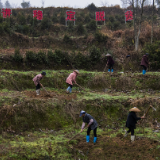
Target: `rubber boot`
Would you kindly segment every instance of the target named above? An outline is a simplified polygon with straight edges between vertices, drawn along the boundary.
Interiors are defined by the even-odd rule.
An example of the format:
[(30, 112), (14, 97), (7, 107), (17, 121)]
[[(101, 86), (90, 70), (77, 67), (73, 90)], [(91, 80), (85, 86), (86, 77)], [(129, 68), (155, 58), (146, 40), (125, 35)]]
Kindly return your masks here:
[(108, 72), (110, 72), (110, 69), (108, 69)]
[(133, 135), (131, 135), (131, 142), (134, 142), (135, 140), (135, 136)]
[(97, 139), (97, 137), (94, 137), (94, 141), (93, 139), (94, 145), (96, 143)]
[(142, 71), (143, 75), (145, 74), (145, 70)]
[(36, 95), (39, 95), (40, 93), (40, 89), (37, 89), (36, 91)]
[(72, 88), (70, 86), (69, 93), (72, 93)]
[(128, 132), (125, 130), (126, 133), (125, 133), (124, 137), (127, 137), (128, 136)]
[(88, 134), (86, 137), (86, 142), (88, 143), (90, 140), (90, 136)]
[(113, 74), (113, 69), (111, 71)]
[(66, 93), (69, 93), (70, 87), (71, 86), (69, 86), (66, 91)]

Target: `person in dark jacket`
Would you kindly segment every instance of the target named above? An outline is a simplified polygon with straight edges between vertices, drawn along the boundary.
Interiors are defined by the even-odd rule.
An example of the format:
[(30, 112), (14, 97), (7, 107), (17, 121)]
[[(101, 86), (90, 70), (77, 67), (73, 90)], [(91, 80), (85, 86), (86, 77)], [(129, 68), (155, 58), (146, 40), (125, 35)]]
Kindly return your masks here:
[(85, 123), (89, 124), (87, 126), (88, 128), (87, 133), (86, 140), (87, 144), (90, 140), (90, 131), (93, 130), (94, 134), (94, 141), (93, 139), (94, 145), (96, 143), (97, 139), (97, 129), (98, 125), (95, 119), (89, 114), (82, 110), (80, 113), (80, 118), (82, 116), (83, 121), (81, 129), (81, 133), (84, 129), (85, 125)]
[(147, 68), (149, 64), (148, 58), (149, 54), (147, 53), (144, 55), (143, 56), (141, 61), (141, 65), (143, 68), (142, 74), (145, 75)]
[(112, 55), (108, 54), (106, 55), (107, 59), (107, 64), (105, 65), (109, 67), (108, 72), (111, 72), (109, 71), (113, 72), (114, 61), (111, 56)]
[(133, 142), (135, 139), (134, 133), (134, 129), (136, 129), (136, 125), (137, 121), (142, 119), (145, 117), (142, 116), (141, 118), (136, 116), (136, 112), (142, 112), (137, 108), (135, 107), (129, 110), (130, 112), (127, 118), (126, 127), (130, 129), (127, 131), (126, 132), (124, 136), (125, 137), (127, 137), (128, 133), (132, 132), (131, 133), (131, 141)]

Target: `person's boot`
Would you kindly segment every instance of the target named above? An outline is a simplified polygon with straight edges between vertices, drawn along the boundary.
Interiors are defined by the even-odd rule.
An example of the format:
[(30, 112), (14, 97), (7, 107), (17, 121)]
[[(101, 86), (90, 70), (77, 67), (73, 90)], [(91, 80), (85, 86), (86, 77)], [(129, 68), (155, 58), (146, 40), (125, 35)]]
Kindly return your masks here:
[(69, 93), (72, 93), (72, 88), (70, 86)]
[(37, 89), (36, 91), (36, 95), (39, 95), (40, 93), (40, 89)]
[(86, 142), (88, 143), (90, 140), (90, 136), (88, 134), (86, 137)]
[(124, 136), (125, 137), (129, 136), (128, 135), (128, 132), (126, 131), (124, 132), (126, 132)]
[(145, 74), (145, 70), (142, 71), (143, 75)]
[(110, 72), (110, 69), (108, 69), (108, 72)]
[(135, 136), (133, 135), (131, 135), (131, 142), (134, 142), (135, 140)]
[(66, 91), (66, 93), (69, 93), (70, 86), (69, 86)]
[(97, 137), (94, 137), (94, 141), (93, 139), (94, 145), (96, 143), (97, 139)]
[(113, 74), (113, 69), (111, 71)]

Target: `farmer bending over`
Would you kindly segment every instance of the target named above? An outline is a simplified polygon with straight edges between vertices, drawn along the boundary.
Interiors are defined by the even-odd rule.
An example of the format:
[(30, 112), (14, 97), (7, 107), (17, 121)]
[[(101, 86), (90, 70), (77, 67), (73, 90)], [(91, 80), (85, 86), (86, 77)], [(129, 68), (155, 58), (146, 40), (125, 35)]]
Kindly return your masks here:
[(79, 71), (78, 70), (74, 70), (73, 73), (70, 74), (66, 80), (66, 82), (69, 86), (66, 91), (67, 93), (71, 93), (72, 91), (72, 89), (73, 83), (77, 84), (76, 81), (77, 75), (78, 77)]
[(132, 143), (135, 139), (134, 133), (134, 129), (136, 129), (136, 124), (138, 120), (144, 119), (144, 116), (140, 117), (142, 118), (136, 116), (136, 112), (142, 112), (137, 108), (135, 107), (129, 110), (130, 112), (127, 119), (126, 126), (128, 128), (129, 128), (128, 132), (127, 130), (124, 136), (125, 137), (127, 137), (128, 133), (132, 132), (131, 133), (131, 141)]
[(113, 69), (114, 61), (111, 56), (112, 55), (108, 54), (106, 55), (107, 59), (107, 62), (106, 67), (108, 64), (109, 69), (108, 70), (109, 73), (110, 71), (113, 72)]
[(46, 72), (42, 72), (41, 74), (36, 75), (33, 79), (34, 83), (36, 87), (36, 94), (39, 95), (40, 93), (40, 87), (44, 87), (43, 86), (40, 82), (40, 81), (46, 74)]
[(144, 55), (143, 56), (141, 61), (141, 65), (143, 68), (143, 72), (142, 70), (143, 75), (145, 75), (147, 68), (149, 64), (148, 58), (149, 54), (147, 53)]
[(96, 143), (97, 139), (97, 132), (96, 134), (98, 125), (96, 121), (91, 115), (86, 113), (86, 112), (82, 110), (80, 113), (80, 118), (82, 116), (83, 121), (81, 129), (81, 132), (83, 132), (85, 125), (85, 123), (89, 124), (87, 125), (88, 129), (87, 131), (86, 142), (89, 142), (90, 140), (90, 131), (93, 130), (94, 134), (94, 141), (93, 139), (94, 145)]

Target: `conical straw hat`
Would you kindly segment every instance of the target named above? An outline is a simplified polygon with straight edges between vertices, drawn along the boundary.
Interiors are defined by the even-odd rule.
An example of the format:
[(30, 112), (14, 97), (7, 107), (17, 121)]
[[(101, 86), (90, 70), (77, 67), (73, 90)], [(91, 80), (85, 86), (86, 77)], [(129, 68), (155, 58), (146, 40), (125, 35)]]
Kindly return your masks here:
[(106, 54), (107, 57), (112, 55), (110, 54)]
[(78, 74), (79, 74), (79, 71), (77, 70), (73, 70)]
[(134, 107), (135, 108), (131, 108), (129, 111), (137, 112), (141, 112), (138, 108)]

